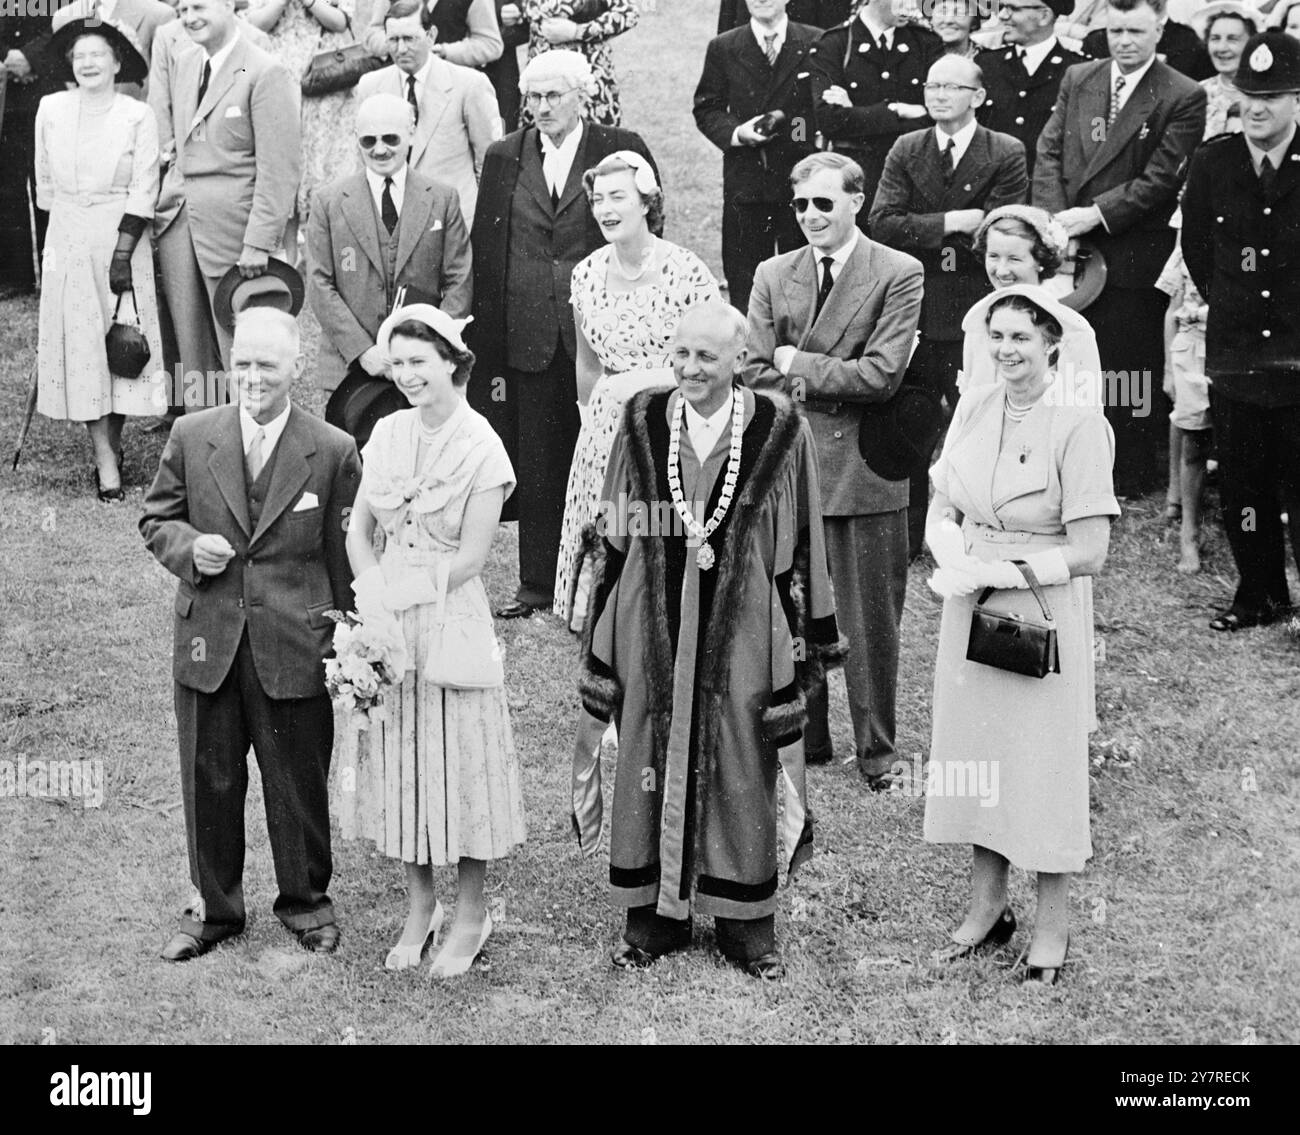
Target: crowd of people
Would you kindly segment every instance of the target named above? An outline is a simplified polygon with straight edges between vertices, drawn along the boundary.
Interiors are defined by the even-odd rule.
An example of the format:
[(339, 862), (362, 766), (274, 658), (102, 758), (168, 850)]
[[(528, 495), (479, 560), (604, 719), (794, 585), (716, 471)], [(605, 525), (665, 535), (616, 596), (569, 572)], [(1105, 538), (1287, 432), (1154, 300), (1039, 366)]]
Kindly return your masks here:
[[(193, 899), (162, 956), (184, 962), (244, 930), (242, 812), (250, 744), (262, 770), (283, 923), (313, 952), (338, 948), (330, 884), (330, 765), (347, 773), (340, 828), (404, 863), (410, 904), (387, 968), (418, 967), (445, 922), (431, 867), (458, 865), (456, 914), (430, 975), (463, 975), (490, 936), (485, 868), (525, 840), (524, 803), (493, 622), (550, 611), (581, 640), (572, 776), (573, 824), (587, 854), (609, 833), (611, 894), (627, 917), (612, 963), (634, 969), (691, 943), (693, 914), (713, 914), (722, 954), (761, 979), (784, 973), (774, 924), (778, 879), (805, 859), (813, 836), (806, 770), (838, 757), (827, 711), (827, 670), (843, 667), (857, 769), (872, 792), (895, 782), (896, 684), (908, 568), (928, 547), (942, 600), (925, 839), (972, 846), (972, 901), (940, 961), (1008, 943), (1018, 926), (1006, 896), (1011, 863), (1039, 876), (1025, 980), (1054, 984), (1069, 954), (1068, 881), (1090, 858), (1087, 751), (1095, 715), (1092, 588), (1123, 500), (1161, 492), (1168, 522), (1181, 521), (1179, 572), (1197, 572), (1205, 472), (1212, 459), (1240, 586), (1210, 628), (1227, 633), (1273, 622), (1289, 611), (1285, 535), (1300, 560), (1300, 2), (980, 0), (724, 0), (694, 94), (695, 126), (722, 152), (721, 281), (694, 251), (663, 238), (672, 193), (620, 94), (608, 44), (655, 6), (630, 0), (376, 0), (366, 23), (349, 0), (77, 0), (47, 18), (5, 18), (4, 287), (28, 289), (40, 254), (39, 411), (88, 426), (99, 500), (121, 502), (123, 418), (152, 415), (171, 431), (139, 525), (150, 550), (177, 578), (174, 682)], [(381, 703), (338, 735), (322, 662), (339, 644), (329, 612), (356, 612), (390, 671)], [(480, 577), (501, 521), (518, 521), (518, 587), (493, 611)], [(311, 375), (326, 397), (323, 420), (290, 403), (290, 387), (307, 371), (296, 317), (308, 303), (322, 328)], [(952, 769), (997, 767), (1000, 799), (953, 789)], [(602, 742), (614, 732), (619, 754), (608, 824), (600, 775)]]

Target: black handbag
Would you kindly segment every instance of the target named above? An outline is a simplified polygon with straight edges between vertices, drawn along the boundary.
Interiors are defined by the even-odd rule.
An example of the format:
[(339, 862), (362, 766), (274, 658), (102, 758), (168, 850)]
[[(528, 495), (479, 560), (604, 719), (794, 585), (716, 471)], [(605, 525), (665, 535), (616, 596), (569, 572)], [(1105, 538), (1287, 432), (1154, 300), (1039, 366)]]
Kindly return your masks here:
[[(135, 379), (140, 376), (151, 357), (151, 351), (139, 323), (138, 308), (134, 324), (122, 323), (119, 318), (121, 304), (125, 292), (118, 294), (112, 323), (104, 339), (109, 372), (121, 378)], [(134, 292), (130, 289), (134, 308), (135, 301)]]
[[(385, 66), (384, 61), (372, 55), (362, 43), (355, 41), (329, 50), (319, 52), (311, 58), (301, 80), (301, 92), (306, 97), (321, 97), (354, 87), (362, 76)], [(345, 30), (350, 34), (352, 29), (351, 20), (345, 13)]]
[(1026, 580), (1042, 612), (1043, 623), (1019, 615), (991, 610), (984, 606), (997, 589), (986, 587), (974, 606), (967, 652), (968, 660), (1010, 672), (1041, 679), (1050, 673), (1060, 673), (1058, 641), (1055, 622), (1033, 570), (1024, 561), (1013, 561)]

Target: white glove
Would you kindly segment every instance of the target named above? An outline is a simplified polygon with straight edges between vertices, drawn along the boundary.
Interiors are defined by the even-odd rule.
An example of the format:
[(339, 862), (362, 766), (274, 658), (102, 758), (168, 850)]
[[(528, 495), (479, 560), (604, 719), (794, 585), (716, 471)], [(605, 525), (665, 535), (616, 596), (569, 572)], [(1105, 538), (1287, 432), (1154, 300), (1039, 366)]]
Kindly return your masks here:
[(355, 578), (351, 586), (356, 598), (356, 611), (364, 619), (368, 616), (382, 615), (385, 611), (382, 600), (385, 584), (381, 568), (377, 565), (372, 565)]
[(962, 566), (969, 570), (968, 562), (972, 559), (967, 555), (964, 536), (960, 528), (952, 519), (946, 517), (936, 523), (933, 520), (927, 524), (925, 532), (925, 541), (939, 567)]
[[(980, 587), (990, 586), (1000, 589), (1028, 589), (1029, 585), (1019, 568), (1009, 559), (979, 564), (974, 574)], [(1051, 549), (1022, 558), (1033, 572), (1040, 585), (1047, 586), (1069, 582), (1070, 572), (1060, 547)]]
[(382, 595), (383, 606), (389, 611), (399, 612), (419, 604), (436, 602), (438, 598), (438, 588), (427, 572), (409, 571), (385, 588)]
[(971, 594), (980, 587), (974, 574), (959, 567), (939, 567), (928, 580), (929, 587), (943, 599), (950, 599)]

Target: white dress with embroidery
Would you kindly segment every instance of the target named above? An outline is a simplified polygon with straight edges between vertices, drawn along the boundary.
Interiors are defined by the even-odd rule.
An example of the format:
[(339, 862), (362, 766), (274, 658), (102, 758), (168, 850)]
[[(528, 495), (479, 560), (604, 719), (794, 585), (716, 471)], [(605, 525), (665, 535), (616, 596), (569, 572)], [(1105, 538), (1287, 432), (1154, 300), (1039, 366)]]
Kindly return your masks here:
[[(505, 689), (465, 690), (435, 686), (421, 679), (434, 618), (434, 604), (420, 604), (401, 613), (409, 667), (399, 688), (388, 690), (366, 733), (345, 732), (340, 748), (337, 809), (344, 838), (369, 837), (384, 854), (415, 863), (452, 864), (462, 858), (501, 859), (526, 838), (523, 804)], [(428, 444), (422, 468), (416, 468), (420, 431), (419, 410), (398, 411), (378, 421), (364, 452), (364, 473), (357, 497), (365, 499), (381, 525), (386, 543), (379, 564), (390, 583), (414, 568), (432, 571), (458, 551), (465, 509), (472, 494), (504, 486), (508, 497), (515, 484), (514, 472), (498, 435), (482, 416), (463, 402)], [(475, 612), (491, 623), (486, 589), (477, 575), (447, 594), (447, 614)]]

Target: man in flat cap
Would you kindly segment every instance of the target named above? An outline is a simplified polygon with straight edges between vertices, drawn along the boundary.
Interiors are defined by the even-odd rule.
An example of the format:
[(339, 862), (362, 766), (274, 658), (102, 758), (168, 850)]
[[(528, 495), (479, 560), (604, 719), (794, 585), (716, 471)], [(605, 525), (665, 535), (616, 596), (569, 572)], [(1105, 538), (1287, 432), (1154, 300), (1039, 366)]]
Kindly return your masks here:
[(1300, 109), (1300, 41), (1276, 30), (1248, 40), (1235, 83), (1244, 100), (1241, 133), (1221, 135), (1204, 146), (1193, 159), (1182, 207), (1183, 260), (1210, 309), (1206, 334), (1206, 369), (1211, 381), (1211, 405), (1219, 454), (1222, 516), (1240, 580), (1231, 608), (1210, 622), (1211, 629), (1229, 632), (1272, 622), (1290, 608), (1282, 515), (1288, 518), (1293, 553), (1300, 564), (1300, 377), (1295, 364), (1300, 355), (1300, 141), (1296, 122)]

